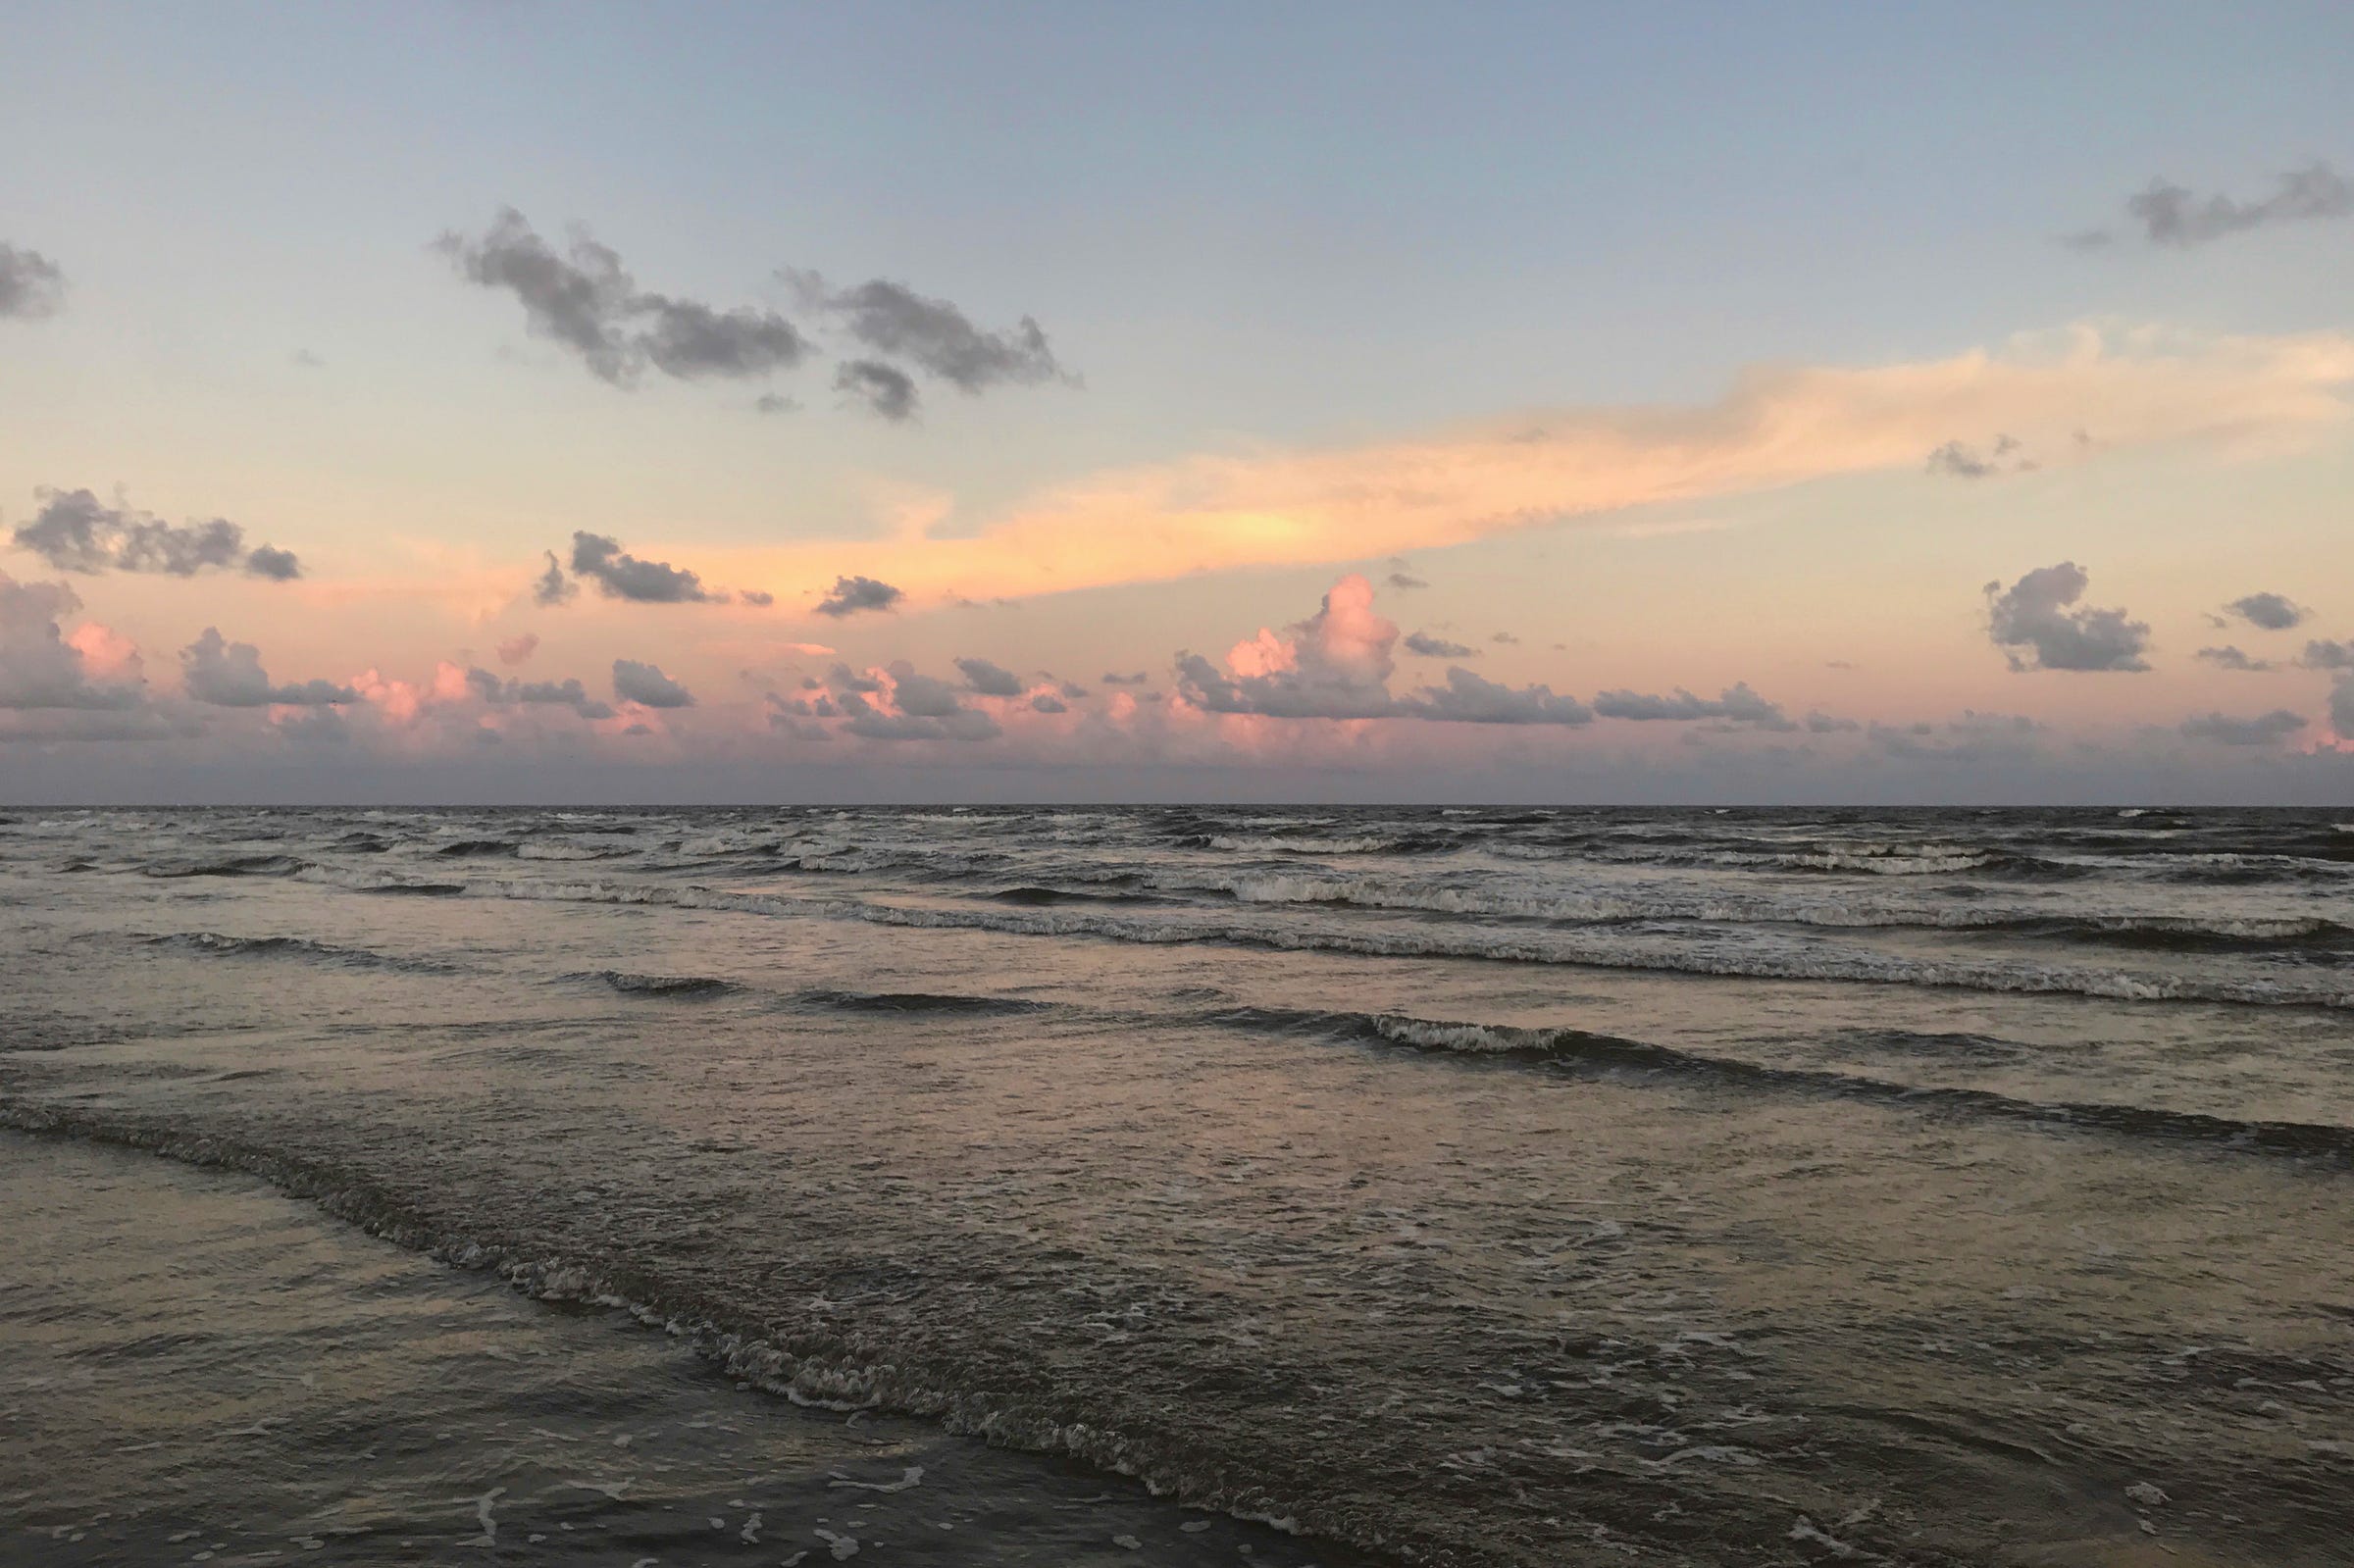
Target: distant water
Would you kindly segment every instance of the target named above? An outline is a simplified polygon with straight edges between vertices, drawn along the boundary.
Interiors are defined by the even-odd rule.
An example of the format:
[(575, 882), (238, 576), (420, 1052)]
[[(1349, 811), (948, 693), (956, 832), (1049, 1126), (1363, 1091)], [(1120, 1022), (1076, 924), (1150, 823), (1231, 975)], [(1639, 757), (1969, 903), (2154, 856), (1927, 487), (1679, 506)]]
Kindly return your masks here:
[[(19, 813), (0, 823), (0, 1120), (252, 1171), (404, 1243), (560, 1300), (607, 1300), (674, 1324), (717, 1365), (708, 1400), (755, 1426), (772, 1399), (889, 1412), (1149, 1483), (1109, 1494), (1139, 1525), (935, 1560), (1087, 1561), (1077, 1543), (1142, 1562), (1207, 1544), (1178, 1505), (1280, 1523), (1257, 1560), (1343, 1560), (1334, 1543), (1433, 1563), (2347, 1564), (2354, 1548), (2354, 813), (1045, 809), (935, 811)], [(1014, 1517), (1062, 1520), (1058, 1476), (997, 1454), (989, 1485)], [(104, 1480), (119, 1442), (45, 1408), (44, 1448)], [(446, 1459), (454, 1497), (512, 1450), (477, 1431)], [(40, 1488), (0, 1450), (0, 1532)], [(0, 1340), (0, 1400), (26, 1401), (9, 1335)]]

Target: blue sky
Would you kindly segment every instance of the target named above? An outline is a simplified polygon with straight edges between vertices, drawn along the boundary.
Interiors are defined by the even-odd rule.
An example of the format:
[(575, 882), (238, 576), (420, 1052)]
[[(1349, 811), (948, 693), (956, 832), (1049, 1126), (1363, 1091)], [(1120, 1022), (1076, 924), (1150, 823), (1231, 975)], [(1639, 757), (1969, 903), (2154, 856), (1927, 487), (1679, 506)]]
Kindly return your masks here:
[[(2185, 788), (2343, 794), (2326, 674), (2294, 664), (2303, 639), (2354, 633), (2342, 379), (2283, 344), (2344, 343), (2349, 224), (2324, 213), (2177, 246), (2145, 242), (2123, 206), (2157, 178), (2254, 204), (2295, 170), (2347, 168), (2354, 13), (2341, 6), (1559, 7), (634, 7), (482, 1), (332, 7), (17, 5), (0, 14), (0, 241), (52, 260), (66, 278), (60, 308), (0, 324), (0, 522), (25, 525), (55, 489), (178, 522), (221, 516), (302, 556), (302, 581), (56, 570), (35, 551), (0, 552), (14, 582), (67, 581), (85, 618), (137, 645), (140, 702), (171, 734), (102, 742), (23, 704), (0, 716), (0, 766), (54, 791), (139, 753), (159, 776), (255, 788), (248, 729), (322, 716), (189, 704), (177, 652), (210, 624), (286, 671), (350, 685), (337, 752), (288, 746), (283, 776), (364, 780), (390, 758), (419, 775), (488, 727), (519, 795), (558, 788), (588, 758), (637, 778), (759, 746), (849, 794), (916, 776), (951, 794), (990, 745), (1045, 777), (1289, 777), (1342, 750), (1429, 789), (1434, 750), (1533, 787), (1571, 763), (1693, 789), (1758, 787), (1750, 750), (1817, 747), (1771, 773), (1822, 790), (1853, 775), (1824, 738), (1566, 728), (1534, 759), (1487, 755), (1493, 731), (1395, 716), (1288, 719), (1193, 703), (1171, 659), (1306, 623), (1336, 581), (1363, 573), (1402, 631), (1510, 632), (1470, 667), (1515, 689), (1756, 685), (1794, 716), (1816, 708), (1892, 727), (2000, 710), (2119, 756), (2199, 713), (2299, 712), (2309, 726), (2267, 751), (2174, 746)], [(1794, 466), (1749, 450), (1729, 481), (1706, 453), (1671, 483), (1492, 472), (1395, 520), (1322, 514), (1356, 454), (1390, 488), (1458, 465), (1460, 433), (1708, 408), (1771, 371), (1892, 374)], [(614, 250), (642, 289), (788, 316), (823, 352), (774, 377), (647, 375), (617, 388), (533, 328), (514, 294), (458, 277), (435, 236), (479, 243), (508, 207), (560, 254), (575, 224)], [(1108, 711), (993, 713), (1000, 733), (975, 743), (776, 729), (770, 693), (898, 661), (943, 680), (968, 655), (1070, 683), (1133, 665), (1195, 726), (1182, 745)], [(879, 419), (828, 379), (857, 350), (779, 272), (901, 282), (993, 334), (1034, 317), (1065, 375), (967, 393), (932, 383), (913, 421)], [(616, 716), (613, 733), (538, 734), (450, 696), (410, 704), (362, 694), (361, 670), (424, 692), (524, 634), (596, 687), (614, 658), (655, 661), (699, 693), (693, 712)], [(2068, 559), (2152, 630), (2146, 671), (2017, 670), (1987, 635), (1984, 585)], [(580, 529), (778, 601), (772, 612), (528, 597), (532, 575)], [(2097, 332), (2119, 376), (1917, 392), (1899, 370), (2040, 354), (2070, 331)], [(2289, 592), (2315, 616), (2254, 673), (2200, 662), (2217, 603), (2255, 590)], [(1920, 465), (1947, 438), (1980, 449), (2013, 434), (2035, 466), (1940, 484)], [(1193, 513), (1207, 484), (1230, 517), (1121, 571), (1101, 546)], [(813, 616), (835, 575), (899, 582), (906, 597), (871, 617)], [(1927, 778), (1956, 797), (2026, 786), (1993, 762)], [(2120, 237), (2094, 251), (2062, 240), (2102, 225)], [(1400, 700), (1440, 669), (1401, 664)], [(1397, 555), (1428, 588), (1389, 590)]]

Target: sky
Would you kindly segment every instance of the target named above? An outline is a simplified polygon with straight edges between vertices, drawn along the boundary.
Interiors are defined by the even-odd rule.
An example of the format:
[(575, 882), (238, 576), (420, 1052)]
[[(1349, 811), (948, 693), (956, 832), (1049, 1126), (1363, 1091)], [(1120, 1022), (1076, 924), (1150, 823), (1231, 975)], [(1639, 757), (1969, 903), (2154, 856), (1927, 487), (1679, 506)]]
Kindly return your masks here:
[(2341, 5), (1516, 6), (647, 5), (463, 0), (315, 6), (0, 4), (0, 803), (1124, 800), (2354, 804), (2354, 119), (2344, 107), (2354, 10)]

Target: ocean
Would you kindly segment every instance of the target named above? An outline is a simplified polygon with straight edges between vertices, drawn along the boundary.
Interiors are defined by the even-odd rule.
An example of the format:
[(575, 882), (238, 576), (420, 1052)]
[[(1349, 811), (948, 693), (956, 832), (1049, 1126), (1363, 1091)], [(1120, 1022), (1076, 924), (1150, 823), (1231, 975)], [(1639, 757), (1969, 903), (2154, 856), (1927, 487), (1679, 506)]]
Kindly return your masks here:
[(2354, 823), (2325, 811), (970, 809), (12, 811), (0, 825), (0, 1562), (1151, 1563), (2302, 1565), (2354, 1563)]

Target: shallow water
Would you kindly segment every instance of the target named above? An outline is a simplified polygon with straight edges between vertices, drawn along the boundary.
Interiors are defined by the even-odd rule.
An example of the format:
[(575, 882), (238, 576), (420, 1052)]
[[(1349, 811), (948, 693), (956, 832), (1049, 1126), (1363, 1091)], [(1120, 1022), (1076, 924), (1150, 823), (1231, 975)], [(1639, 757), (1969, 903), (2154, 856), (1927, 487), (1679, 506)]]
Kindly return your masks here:
[(613, 1308), (555, 1309), (358, 1234), (249, 1178), (203, 1172), (120, 1150), (0, 1134), (0, 1173), (16, 1222), (0, 1239), (0, 1407), (10, 1440), (0, 1465), (0, 1560), (64, 1564), (312, 1561), (393, 1564), (523, 1558), (585, 1564), (762, 1564), (873, 1560), (965, 1564), (1339, 1562), (1340, 1556), (1266, 1529), (1152, 1501), (1137, 1487), (887, 1417), (806, 1410), (739, 1389), (676, 1340)]
[(17, 991), (0, 1035), (0, 1117), (253, 1170), (397, 1239), (560, 1297), (610, 1295), (692, 1325), (742, 1381), (841, 1404), (873, 1404), (1146, 1480), (1174, 1496), (1417, 1561), (1456, 1562), (2348, 1562), (2354, 1476), (2354, 834), (2326, 814), (1165, 811), (26, 813), (0, 826), (0, 944)]

